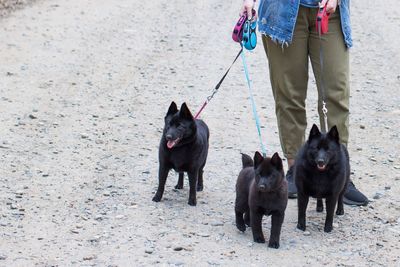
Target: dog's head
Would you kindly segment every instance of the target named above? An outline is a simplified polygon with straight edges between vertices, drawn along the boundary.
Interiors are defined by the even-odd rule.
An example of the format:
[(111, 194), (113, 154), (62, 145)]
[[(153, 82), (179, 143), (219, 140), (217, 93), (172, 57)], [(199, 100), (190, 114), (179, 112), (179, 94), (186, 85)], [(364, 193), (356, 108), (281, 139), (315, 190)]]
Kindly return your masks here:
[(316, 167), (319, 171), (325, 171), (329, 166), (333, 162), (334, 162), (341, 148), (339, 140), (339, 134), (336, 126), (334, 126), (330, 129), (328, 133), (321, 133), (318, 127), (314, 124), (311, 129), (309, 137), (307, 143), (307, 160), (311, 165)]
[(164, 137), (167, 142), (167, 147), (170, 149), (179, 145), (183, 140), (192, 136), (196, 133), (196, 125), (193, 117), (185, 102), (182, 104), (180, 110), (177, 109), (177, 105), (172, 101), (165, 117)]
[(254, 156), (255, 183), (256, 187), (259, 192), (270, 192), (275, 190), (279, 188), (284, 178), (284, 174), (282, 160), (276, 152), (271, 158), (267, 157), (265, 158), (257, 151)]

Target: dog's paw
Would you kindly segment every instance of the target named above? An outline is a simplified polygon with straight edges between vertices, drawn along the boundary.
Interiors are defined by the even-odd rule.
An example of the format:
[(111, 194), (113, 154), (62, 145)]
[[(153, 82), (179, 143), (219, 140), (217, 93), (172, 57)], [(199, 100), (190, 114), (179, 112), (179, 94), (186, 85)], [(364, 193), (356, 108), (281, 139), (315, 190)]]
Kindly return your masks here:
[(264, 237), (255, 237), (254, 240), (254, 242), (259, 243), (265, 243), (265, 241)]
[(161, 197), (160, 196), (156, 194), (152, 199), (152, 201), (156, 202), (160, 202), (161, 201)]
[(280, 245), (279, 242), (280, 241), (274, 241), (270, 240), (268, 246), (268, 247), (278, 249)]
[(242, 232), (245, 232), (246, 228), (245, 224), (236, 224), (238, 230)]
[(183, 189), (183, 185), (178, 184), (173, 188), (178, 189)]
[(342, 209), (337, 209), (336, 211), (336, 215), (344, 215), (344, 210)]
[(197, 202), (196, 199), (189, 199), (188, 204), (191, 206), (196, 206)]
[(201, 185), (197, 185), (196, 189), (197, 191), (198, 192), (203, 191), (203, 186)]
[(333, 228), (332, 225), (325, 225), (324, 230), (324, 232), (329, 233), (331, 232)]
[(298, 229), (304, 231), (306, 230), (306, 228), (305, 224), (301, 223), (298, 223), (297, 226)]

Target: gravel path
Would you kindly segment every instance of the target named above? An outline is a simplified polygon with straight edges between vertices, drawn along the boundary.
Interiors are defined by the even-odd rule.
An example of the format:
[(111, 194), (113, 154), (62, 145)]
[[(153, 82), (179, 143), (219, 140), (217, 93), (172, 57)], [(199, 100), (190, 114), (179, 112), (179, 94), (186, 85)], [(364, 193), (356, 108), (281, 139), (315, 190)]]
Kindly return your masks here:
[(3, 17), (8, 15), (12, 12), (36, 1), (38, 0), (0, 0), (0, 17)]
[[(323, 232), (324, 215), (314, 212), (315, 200), (310, 203), (306, 233), (296, 230), (296, 200), (289, 201), (281, 237), (281, 248), (276, 250), (252, 242), (251, 231), (242, 234), (235, 229), (233, 208), (235, 179), (241, 167), (240, 152), (253, 154), (259, 147), (240, 60), (233, 68), (218, 94), (205, 110), (203, 116), (211, 131), (209, 158), (205, 169), (204, 192), (198, 193), (198, 207), (187, 206), (188, 185), (181, 191), (172, 190), (178, 176), (171, 171), (162, 203), (153, 203), (151, 199), (157, 185), (158, 161), (157, 151), (165, 113), (172, 99), (180, 104), (185, 100), (193, 111), (197, 110), (239, 50), (229, 37), (240, 6), (240, 1), (137, 1), (54, 0), (39, 1), (0, 20), (0, 204), (0, 266), (69, 266), (73, 265), (126, 266), (162, 265), (283, 266), (400, 266), (400, 162), (400, 108), (399, 104), (400, 70), (400, 12), (395, 1), (352, 1), (352, 18), (355, 46), (352, 50), (351, 137), (349, 148), (354, 182), (373, 202), (367, 207), (345, 207), (345, 215), (334, 219), (334, 230), (329, 235)], [(261, 44), (255, 51), (247, 54), (263, 130), (269, 154), (280, 150), (266, 59)], [(308, 102), (309, 123), (317, 121), (315, 80), (311, 79)], [(270, 220), (264, 219), (264, 233), (269, 236)]]

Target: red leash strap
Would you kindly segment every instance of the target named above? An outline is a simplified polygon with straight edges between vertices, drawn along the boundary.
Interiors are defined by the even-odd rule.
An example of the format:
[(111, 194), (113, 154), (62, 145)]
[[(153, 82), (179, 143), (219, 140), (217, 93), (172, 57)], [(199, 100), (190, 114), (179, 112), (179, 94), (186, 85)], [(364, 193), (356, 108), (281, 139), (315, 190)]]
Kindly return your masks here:
[(208, 101), (205, 101), (200, 109), (196, 114), (194, 117), (194, 119), (197, 119), (202, 111), (208, 103)]

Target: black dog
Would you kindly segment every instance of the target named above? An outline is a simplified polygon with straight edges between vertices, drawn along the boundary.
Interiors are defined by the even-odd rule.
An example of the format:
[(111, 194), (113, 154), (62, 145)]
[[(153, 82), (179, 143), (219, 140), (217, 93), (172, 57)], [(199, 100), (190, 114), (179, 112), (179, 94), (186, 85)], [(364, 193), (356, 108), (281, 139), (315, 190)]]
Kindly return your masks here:
[(242, 162), (243, 168), (239, 174), (236, 185), (236, 199), (235, 203), (236, 225), (239, 230), (244, 232), (246, 229), (246, 224), (251, 226), (253, 235), (254, 242), (261, 243), (266, 243), (262, 231), (262, 219), (263, 215), (272, 215), (271, 224), (271, 232), (268, 246), (272, 248), (279, 248), (279, 244), (281, 228), (284, 219), (285, 211), (287, 204), (288, 195), (287, 190), (287, 182), (284, 176), (282, 161), (277, 152), (270, 158), (263, 158), (259, 151), (254, 154), (254, 162), (248, 155), (242, 154)]
[(343, 204), (343, 195), (347, 187), (349, 180), (350, 172), (349, 155), (346, 147), (339, 142), (339, 134), (336, 126), (333, 126), (328, 133), (321, 133), (315, 123), (312, 127), (308, 140), (300, 150), (295, 160), (294, 175), (298, 193), (298, 221), (297, 228), (304, 231), (306, 228), (306, 222), (305, 218), (308, 201), (310, 196), (317, 199), (317, 211), (322, 213), (323, 209), (322, 197), (326, 199), (326, 217), (324, 229), (325, 232), (331, 232), (335, 207), (338, 203), (336, 215), (344, 215)]
[(203, 191), (203, 169), (205, 165), (207, 157), (209, 144), (209, 131), (207, 126), (202, 120), (194, 119), (186, 104), (182, 104), (180, 111), (177, 108), (176, 104), (172, 102), (165, 117), (165, 125), (159, 148), (159, 183), (157, 191), (152, 201), (158, 202), (161, 200), (164, 190), (167, 177), (171, 168), (180, 173), (178, 183), (175, 187), (177, 190), (183, 188), (183, 172), (187, 172), (189, 179), (190, 191), (188, 204), (192, 206), (196, 206), (196, 191)]

